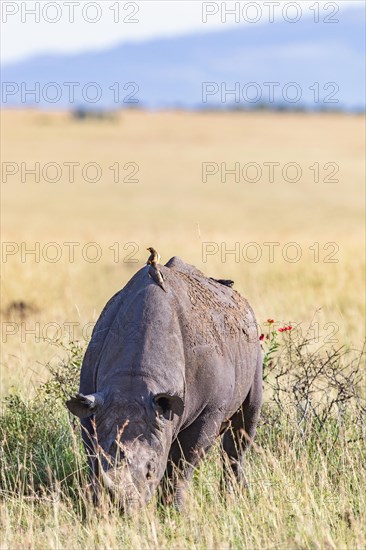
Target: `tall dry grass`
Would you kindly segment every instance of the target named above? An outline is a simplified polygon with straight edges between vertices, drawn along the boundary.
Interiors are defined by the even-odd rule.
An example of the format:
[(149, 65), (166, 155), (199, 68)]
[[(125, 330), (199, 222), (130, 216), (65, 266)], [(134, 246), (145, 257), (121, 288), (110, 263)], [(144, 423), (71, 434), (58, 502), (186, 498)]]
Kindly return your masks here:
[(219, 442), (196, 471), (185, 511), (181, 514), (169, 507), (163, 508), (157, 499), (130, 517), (123, 517), (114, 503), (105, 494), (98, 509), (93, 506), (88, 489), (87, 470), (78, 427), (64, 407), (64, 399), (76, 389), (83, 348), (73, 345), (67, 352), (69, 358), (50, 374), (49, 380), (40, 387), (35, 398), (27, 401), (17, 394), (5, 399), (1, 419), (1, 468), (2, 548), (84, 548), (89, 546), (107, 548), (263, 548), (267, 547), (326, 548), (363, 548), (365, 533), (364, 453), (365, 449), (365, 396), (363, 392), (363, 352), (330, 348), (287, 334), (266, 366), (264, 386), (266, 399), (256, 440), (246, 460), (246, 474), (250, 487), (244, 491), (234, 484), (230, 491), (221, 491), (222, 460)]

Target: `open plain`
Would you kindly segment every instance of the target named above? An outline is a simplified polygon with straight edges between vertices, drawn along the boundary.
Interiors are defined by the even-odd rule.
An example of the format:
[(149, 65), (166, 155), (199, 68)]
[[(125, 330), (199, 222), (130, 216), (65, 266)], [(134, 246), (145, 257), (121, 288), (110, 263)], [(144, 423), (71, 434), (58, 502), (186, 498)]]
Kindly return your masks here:
[[(83, 494), (84, 465), (82, 452), (76, 451), (77, 458), (69, 458), (78, 442), (60, 398), (58, 417), (49, 416), (52, 401), (44, 401), (46, 431), (32, 440), (38, 425), (29, 412), (42, 416), (34, 403), (53, 369), (70, 358), (70, 347), (78, 342), (77, 366), (92, 327), (105, 303), (146, 262), (148, 245), (158, 249), (164, 263), (176, 254), (210, 276), (234, 279), (236, 289), (250, 300), (263, 333), (268, 331), (267, 318), (275, 319), (276, 327), (291, 323), (298, 339), (310, 334), (310, 348), (325, 353), (340, 347), (352, 353), (363, 348), (365, 308), (364, 155), (365, 144), (363, 116), (337, 113), (203, 112), (124, 110), (109, 117), (80, 120), (67, 113), (10, 110), (2, 112), (2, 301), (1, 396), (7, 400), (3, 406), (1, 528), (4, 548), (99, 548), (103, 547), (162, 548), (363, 548), (365, 538), (364, 465), (362, 440), (352, 422), (340, 430), (332, 424), (313, 438), (316, 429), (310, 420), (305, 432), (268, 412), (248, 459), (249, 493), (218, 498), (217, 449), (197, 475), (188, 511), (181, 516), (173, 510), (156, 510), (154, 502), (139, 518), (121, 519), (116, 510), (94, 512)], [(57, 459), (57, 474), (49, 467), (48, 481), (32, 485), (36, 470), (45, 467), (48, 451), (41, 452), (54, 430), (62, 444)], [(17, 447), (8, 433), (17, 427), (24, 435), (23, 447)], [(24, 415), (10, 423), (8, 407), (24, 407)], [(270, 403), (271, 388), (264, 393)], [(62, 428), (52, 428), (56, 418)], [(41, 457), (33, 462), (28, 453)]]

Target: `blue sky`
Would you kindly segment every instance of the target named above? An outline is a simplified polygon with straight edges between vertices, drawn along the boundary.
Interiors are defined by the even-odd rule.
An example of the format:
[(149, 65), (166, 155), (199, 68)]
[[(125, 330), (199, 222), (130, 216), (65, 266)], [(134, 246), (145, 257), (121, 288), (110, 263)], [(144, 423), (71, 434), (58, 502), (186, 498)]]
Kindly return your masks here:
[[(40, 1), (40, 22), (35, 21), (36, 15), (30, 13), (37, 3), (30, 1), (9, 1), (1, 0), (1, 61), (6, 64), (22, 60), (38, 54), (51, 53), (74, 53), (93, 50), (101, 50), (125, 42), (146, 40), (152, 38), (183, 35), (194, 32), (206, 32), (214, 29), (221, 30), (240, 24), (248, 24), (242, 10), (246, 8), (247, 19), (252, 20), (259, 18), (256, 24), (268, 23), (272, 8), (275, 20), (283, 20), (283, 10), (291, 3), (286, 0), (275, 2), (225, 2), (228, 10), (239, 4), (239, 23), (235, 23), (235, 15), (228, 14), (226, 22), (221, 21), (224, 17), (220, 9), (221, 2), (203, 2), (195, 0), (190, 1), (184, 0), (120, 2), (105, 0), (94, 2), (83, 0), (68, 2), (61, 0), (56, 2)], [(330, 15), (329, 4), (339, 6), (340, 10), (347, 9), (358, 3), (349, 0), (334, 2), (324, 1), (319, 3), (321, 16)], [(314, 11), (309, 8), (318, 2), (308, 1), (291, 2), (301, 8), (302, 17), (315, 17)], [(295, 12), (290, 6), (288, 16), (293, 17)], [(74, 22), (69, 22), (74, 10)], [(47, 3), (49, 5), (46, 12), (42, 11)], [(257, 4), (258, 9), (257, 13), (253, 4)], [(90, 21), (100, 18), (94, 24)], [(206, 22), (202, 21), (206, 13)], [(209, 13), (217, 9), (217, 13)], [(327, 4), (328, 12), (324, 11)], [(273, 8), (268, 7), (273, 3)]]

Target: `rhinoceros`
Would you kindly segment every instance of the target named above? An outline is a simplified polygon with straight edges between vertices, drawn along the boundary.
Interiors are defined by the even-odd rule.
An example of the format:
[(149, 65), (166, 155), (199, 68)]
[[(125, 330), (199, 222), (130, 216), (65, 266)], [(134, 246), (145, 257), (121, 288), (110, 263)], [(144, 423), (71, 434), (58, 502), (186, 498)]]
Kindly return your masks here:
[(147, 502), (159, 486), (165, 502), (172, 502), (179, 508), (183, 507), (186, 493), (195, 468), (221, 434), (224, 460), (224, 480), (235, 476), (239, 483), (245, 484), (243, 465), (244, 455), (254, 437), (259, 417), (262, 397), (262, 356), (255, 316), (247, 300), (229, 285), (205, 276), (202, 272), (174, 256), (165, 266), (158, 266), (164, 278), (165, 292), (148, 276), (148, 266), (140, 269), (124, 287), (108, 301), (96, 324), (82, 364), (79, 393), (66, 403), (70, 411), (81, 419), (83, 441), (87, 453), (94, 495), (97, 501), (100, 487), (105, 485), (124, 511)]

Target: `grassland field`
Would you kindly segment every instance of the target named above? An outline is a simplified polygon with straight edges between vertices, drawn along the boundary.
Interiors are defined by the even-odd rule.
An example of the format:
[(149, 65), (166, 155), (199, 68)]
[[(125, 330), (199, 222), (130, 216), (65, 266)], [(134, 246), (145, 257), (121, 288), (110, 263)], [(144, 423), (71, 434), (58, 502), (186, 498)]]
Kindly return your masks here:
[[(364, 281), (365, 259), (365, 123), (361, 115), (288, 113), (220, 113), (120, 111), (112, 120), (76, 120), (68, 113), (10, 110), (2, 112), (1, 312), (2, 316), (1, 398), (16, 394), (25, 403), (35, 398), (38, 389), (49, 377), (49, 367), (69, 357), (61, 343), (78, 340), (83, 347), (104, 304), (146, 262), (148, 245), (158, 249), (165, 264), (174, 254), (199, 267), (206, 275), (234, 279), (236, 289), (249, 299), (263, 332), (268, 317), (310, 331), (323, 349), (340, 346), (360, 350), (364, 341), (365, 300)], [(121, 520), (117, 512), (91, 514), (87, 522), (72, 498), (57, 482), (44, 500), (27, 489), (20, 494), (13, 487), (2, 500), (2, 548), (167, 548), (363, 548), (365, 540), (365, 505), (361, 484), (364, 480), (363, 443), (345, 446), (341, 439), (323, 455), (314, 441), (307, 446), (299, 436), (284, 428), (283, 434), (263, 431), (248, 459), (249, 477), (261, 481), (249, 494), (217, 500), (216, 454), (198, 474), (187, 515), (180, 516), (173, 511), (157, 512), (152, 506), (137, 520)], [(66, 445), (75, 440), (67, 426), (66, 412), (62, 412)], [(78, 452), (74, 468), (84, 468), (82, 454)], [(212, 474), (215, 481), (208, 489), (204, 477)], [(288, 498), (289, 486), (298, 495)]]

